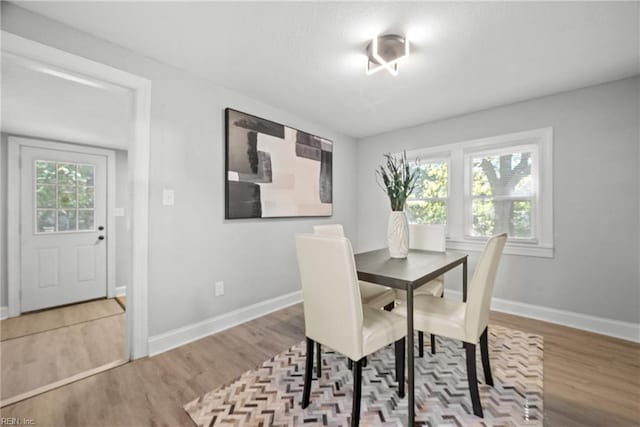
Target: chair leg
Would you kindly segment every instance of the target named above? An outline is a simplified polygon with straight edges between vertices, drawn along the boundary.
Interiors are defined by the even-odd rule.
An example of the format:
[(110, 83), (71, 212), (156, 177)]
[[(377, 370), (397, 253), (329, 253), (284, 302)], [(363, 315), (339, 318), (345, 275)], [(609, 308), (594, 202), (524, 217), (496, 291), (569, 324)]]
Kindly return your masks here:
[(392, 311), (394, 308), (395, 304), (396, 303), (392, 302), (383, 307), (385, 311)]
[(421, 331), (419, 331), (418, 334), (418, 338), (419, 356), (420, 358), (424, 357), (424, 333)]
[(480, 337), (480, 343), (481, 355), (485, 379), (485, 383), (493, 387), (494, 385), (490, 363), (489, 353), (488, 348), (488, 327), (483, 332)]
[(302, 408), (306, 408), (309, 404), (310, 400), (310, 395), (312, 379), (313, 363), (314, 341), (307, 337), (306, 340), (306, 357), (305, 364), (304, 385), (302, 403)]
[(466, 355), (467, 373), (469, 389), (473, 408), (474, 415), (483, 418), (483, 413), (479, 395), (476, 367), (476, 345), (468, 342), (464, 342), (464, 346), (466, 351)]
[(318, 342), (316, 342), (316, 363), (317, 361), (316, 370), (317, 378), (320, 379), (322, 374), (322, 361), (321, 344)]
[(431, 354), (435, 354), (436, 352), (436, 337), (434, 334), (430, 334), (430, 340), (431, 350)]
[(363, 360), (361, 360), (354, 362), (353, 379), (354, 386), (353, 387), (353, 399), (352, 406), (351, 427), (359, 427), (360, 411), (361, 398), (362, 380), (362, 370)]
[(362, 367), (367, 367), (368, 363), (366, 355), (362, 360)]
[(396, 375), (396, 379), (398, 383), (398, 394), (400, 398), (405, 398), (405, 381), (404, 377), (405, 369), (405, 337), (395, 342), (395, 353)]

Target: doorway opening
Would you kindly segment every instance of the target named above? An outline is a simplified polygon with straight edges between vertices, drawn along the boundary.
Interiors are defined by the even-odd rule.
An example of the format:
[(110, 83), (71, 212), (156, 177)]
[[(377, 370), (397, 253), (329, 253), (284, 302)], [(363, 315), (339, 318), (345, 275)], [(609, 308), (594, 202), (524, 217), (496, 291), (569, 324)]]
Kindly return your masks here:
[(0, 399), (3, 406), (147, 355), (147, 265), (148, 171), (150, 84), (149, 80), (2, 31), (3, 99), (2, 147), (0, 158), (6, 175), (0, 174), (3, 184), (0, 225), (6, 214), (6, 228), (0, 227), (3, 261), (0, 265), (2, 318), (0, 333), (3, 384)]

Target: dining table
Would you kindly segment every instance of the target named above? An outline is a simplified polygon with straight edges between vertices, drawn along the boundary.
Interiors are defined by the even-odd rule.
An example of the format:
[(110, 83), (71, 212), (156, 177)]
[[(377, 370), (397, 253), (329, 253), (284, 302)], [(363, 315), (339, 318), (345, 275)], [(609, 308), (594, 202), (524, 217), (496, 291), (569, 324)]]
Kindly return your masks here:
[(407, 346), (408, 394), (408, 425), (412, 427), (415, 423), (415, 392), (413, 306), (414, 290), (458, 266), (462, 266), (462, 285), (463, 301), (466, 301), (467, 293), (467, 264), (468, 254), (455, 251), (437, 252), (411, 249), (406, 258), (391, 258), (388, 249), (380, 249), (361, 253), (355, 255), (355, 261), (358, 279), (364, 281), (396, 289), (404, 290), (406, 294), (407, 330)]

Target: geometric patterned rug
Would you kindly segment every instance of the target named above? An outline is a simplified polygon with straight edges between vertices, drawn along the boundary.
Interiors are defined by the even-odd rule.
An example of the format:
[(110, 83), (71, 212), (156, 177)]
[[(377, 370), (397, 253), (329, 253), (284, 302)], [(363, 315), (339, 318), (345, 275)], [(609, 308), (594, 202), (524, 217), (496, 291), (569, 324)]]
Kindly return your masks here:
[[(494, 384), (493, 388), (484, 384), (479, 348), (477, 352), (479, 388), (485, 419), (474, 416), (468, 391), (464, 350), (460, 342), (437, 337), (437, 354), (433, 355), (426, 346), (423, 358), (415, 358), (416, 398), (416, 424), (432, 426), (543, 426), (543, 341), (541, 336), (491, 325), (489, 329), (489, 345)], [(187, 404), (183, 407), (198, 426), (292, 426), (307, 425), (350, 426), (353, 382), (344, 355), (323, 350), (321, 379), (316, 380), (315, 370), (311, 393), (311, 404), (305, 409), (301, 408), (305, 354), (305, 346), (303, 342), (263, 363), (259, 368), (245, 373), (232, 383), (214, 390)], [(362, 377), (361, 426), (407, 426), (407, 398), (398, 399), (393, 346), (388, 346), (370, 356)]]

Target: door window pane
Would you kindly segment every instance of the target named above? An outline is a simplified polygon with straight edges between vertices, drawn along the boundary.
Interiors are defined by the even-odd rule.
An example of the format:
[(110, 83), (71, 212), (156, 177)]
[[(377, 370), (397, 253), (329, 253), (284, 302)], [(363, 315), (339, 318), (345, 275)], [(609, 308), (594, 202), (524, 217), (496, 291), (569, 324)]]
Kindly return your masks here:
[(76, 181), (76, 164), (70, 163), (58, 163), (57, 169), (58, 171), (58, 183), (61, 184), (74, 185)]
[(94, 208), (94, 187), (80, 187), (79, 185), (77, 196), (78, 208)]
[(56, 184), (56, 162), (43, 161), (39, 160), (36, 163), (36, 179), (37, 183), (46, 184)]
[(94, 185), (94, 165), (78, 165), (77, 170), (77, 181), (79, 185), (92, 186)]
[(79, 164), (68, 162), (55, 162), (43, 160), (35, 160), (36, 178), (34, 185), (35, 199), (35, 229), (37, 233), (88, 231), (95, 230), (95, 165)]
[(37, 192), (36, 203), (36, 208), (56, 208), (56, 185), (37, 185), (36, 194)]
[(64, 186), (58, 186), (58, 208), (76, 208), (76, 187)]
[(95, 230), (94, 221), (94, 210), (78, 210), (78, 230)]
[(69, 231), (76, 231), (76, 209), (67, 210), (60, 209), (58, 212), (58, 232)]
[(37, 232), (42, 233), (48, 233), (56, 231), (56, 210), (38, 210), (36, 216), (37, 228)]

